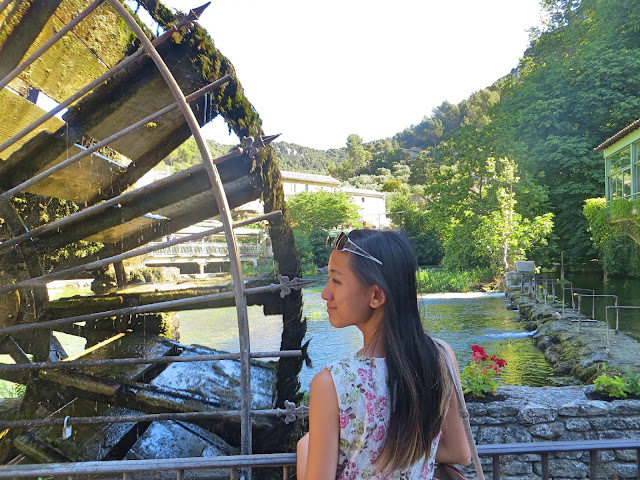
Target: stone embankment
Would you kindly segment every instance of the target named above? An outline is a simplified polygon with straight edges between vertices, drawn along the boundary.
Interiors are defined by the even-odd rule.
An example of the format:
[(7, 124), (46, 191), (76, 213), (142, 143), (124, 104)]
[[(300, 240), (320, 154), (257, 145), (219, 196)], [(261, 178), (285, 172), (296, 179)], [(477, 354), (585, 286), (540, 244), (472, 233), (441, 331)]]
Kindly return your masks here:
[[(625, 400), (605, 401), (588, 398), (592, 387), (573, 386), (569, 387), (521, 387), (509, 386), (499, 388), (500, 400), (484, 403), (468, 401), (473, 434), (477, 444), (513, 443), (633, 438), (640, 436), (640, 400)], [(597, 452), (597, 479), (614, 479), (637, 478), (637, 459), (635, 450)], [(584, 452), (549, 454), (549, 473), (554, 480), (562, 480), (588, 478), (589, 473), (589, 452)], [(528, 454), (516, 456), (501, 456), (500, 461), (500, 479), (505, 480), (520, 480), (541, 478), (541, 455)], [(483, 456), (482, 461), (486, 478), (492, 478), (492, 459)], [(476, 478), (472, 467), (464, 469), (470, 478)]]
[[(552, 366), (556, 375), (571, 375), (586, 383), (590, 383), (606, 368), (607, 374), (612, 375), (623, 372), (627, 368), (634, 370), (640, 369), (640, 343), (629, 336), (622, 333), (616, 334), (613, 328), (609, 328), (602, 322), (583, 322), (579, 325), (577, 312), (566, 307), (563, 313), (562, 304), (556, 302), (540, 303), (525, 293), (518, 291), (510, 291), (506, 295), (520, 312), (520, 319), (525, 322), (527, 330), (535, 332), (532, 338), (535, 344), (544, 351), (545, 358)], [(610, 320), (611, 327), (615, 327), (615, 320)]]

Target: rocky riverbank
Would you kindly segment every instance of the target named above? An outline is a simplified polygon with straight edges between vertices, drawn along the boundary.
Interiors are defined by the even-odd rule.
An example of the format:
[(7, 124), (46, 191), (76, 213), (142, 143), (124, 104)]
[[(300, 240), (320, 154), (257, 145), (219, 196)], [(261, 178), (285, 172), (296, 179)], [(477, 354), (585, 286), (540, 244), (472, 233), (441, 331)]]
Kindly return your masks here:
[[(515, 307), (520, 311), (522, 321), (526, 322), (527, 331), (536, 331), (532, 337), (535, 344), (544, 351), (545, 358), (552, 366), (556, 375), (571, 375), (589, 384), (606, 368), (608, 375), (620, 373), (627, 368), (640, 369), (640, 343), (629, 336), (622, 333), (616, 334), (614, 328), (609, 328), (602, 322), (582, 322), (581, 327), (578, 322), (578, 313), (566, 307), (563, 314), (562, 304), (554, 302), (541, 303), (527, 294), (519, 291), (509, 291), (507, 296)], [(581, 319), (586, 320), (584, 314)]]

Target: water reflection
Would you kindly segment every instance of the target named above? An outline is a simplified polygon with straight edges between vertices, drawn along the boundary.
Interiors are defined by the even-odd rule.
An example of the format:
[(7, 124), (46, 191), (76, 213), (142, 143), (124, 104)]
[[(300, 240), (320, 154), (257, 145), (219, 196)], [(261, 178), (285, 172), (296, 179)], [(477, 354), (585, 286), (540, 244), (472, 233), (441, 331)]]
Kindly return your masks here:
[[(490, 355), (496, 355), (508, 361), (508, 367), (502, 375), (506, 384), (540, 386), (550, 384), (551, 369), (544, 359), (541, 351), (534, 347), (529, 337), (530, 333), (523, 330), (517, 312), (506, 310), (506, 298), (500, 294), (441, 294), (424, 296), (419, 302), (422, 319), (426, 330), (450, 343), (461, 365), (467, 365), (471, 345), (482, 345)], [(303, 366), (300, 377), (302, 388), (307, 391), (313, 376), (328, 363), (360, 349), (362, 345), (362, 336), (356, 327), (336, 329), (329, 325), (325, 302), (320, 298), (322, 288), (304, 289), (304, 316), (308, 319), (305, 341), (310, 338), (309, 355), (314, 363), (312, 367)], [(181, 343), (194, 343), (225, 350), (235, 351), (239, 349), (235, 308), (180, 312)], [(248, 307), (252, 351), (279, 350), (282, 329), (281, 317), (277, 316), (264, 317), (261, 307)]]

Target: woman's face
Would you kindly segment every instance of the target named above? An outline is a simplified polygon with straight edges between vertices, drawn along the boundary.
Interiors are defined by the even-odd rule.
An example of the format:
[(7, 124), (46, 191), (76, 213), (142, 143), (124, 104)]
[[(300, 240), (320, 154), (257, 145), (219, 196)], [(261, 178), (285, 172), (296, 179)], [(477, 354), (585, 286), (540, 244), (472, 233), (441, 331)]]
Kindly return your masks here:
[(327, 303), (327, 310), (331, 325), (335, 327), (340, 328), (351, 325), (356, 325), (364, 334), (366, 329), (377, 330), (381, 315), (374, 315), (376, 309), (371, 306), (375, 305), (374, 294), (375, 286), (367, 286), (356, 276), (351, 267), (350, 262), (351, 253), (333, 250), (329, 260), (329, 280), (323, 291), (321, 296)]

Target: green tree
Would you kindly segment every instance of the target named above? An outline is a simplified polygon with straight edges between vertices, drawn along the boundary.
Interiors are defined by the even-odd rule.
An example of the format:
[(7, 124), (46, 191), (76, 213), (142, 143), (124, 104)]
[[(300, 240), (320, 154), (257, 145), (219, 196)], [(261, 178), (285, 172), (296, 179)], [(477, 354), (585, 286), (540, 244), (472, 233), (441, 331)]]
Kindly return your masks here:
[(416, 252), (419, 265), (438, 265), (442, 261), (443, 255), (443, 245), (440, 237), (437, 232), (430, 223), (430, 217), (428, 212), (424, 210), (422, 205), (418, 202), (412, 200), (411, 195), (405, 191), (395, 191), (388, 196), (387, 205), (388, 210), (391, 212), (390, 217), (394, 227), (403, 229), (409, 238)]
[(343, 192), (330, 192), (322, 190), (315, 192), (302, 192), (291, 197), (288, 201), (288, 205), (293, 227), (309, 233), (313, 228), (320, 228), (326, 231), (336, 228), (342, 225), (360, 226), (358, 207), (350, 200), (350, 196)]
[(516, 201), (514, 188), (519, 179), (515, 162), (506, 158), (496, 160), (491, 158), (487, 160), (488, 172), (493, 174), (497, 184), (496, 193), (498, 208), (482, 218), (478, 227), (473, 236), (479, 249), (487, 255), (491, 262), (493, 267), (500, 271), (508, 271), (514, 260), (520, 260), (526, 258), (526, 253), (537, 243), (545, 243), (548, 236), (553, 228), (552, 214), (548, 213), (528, 220), (515, 211)]
[(347, 148), (348, 158), (340, 163), (331, 162), (327, 168), (329, 174), (343, 181), (344, 181), (363, 171), (371, 163), (372, 155), (365, 147), (362, 142), (362, 138), (356, 134), (350, 134), (347, 140)]
[(611, 211), (615, 204), (632, 204), (626, 199), (617, 199), (612, 202), (612, 207), (607, 206), (606, 198), (594, 198), (586, 200), (583, 212), (588, 221), (592, 241), (597, 250), (600, 263), (606, 280), (609, 275), (640, 278), (640, 243), (636, 243), (631, 237), (624, 232), (621, 223), (613, 221)]

